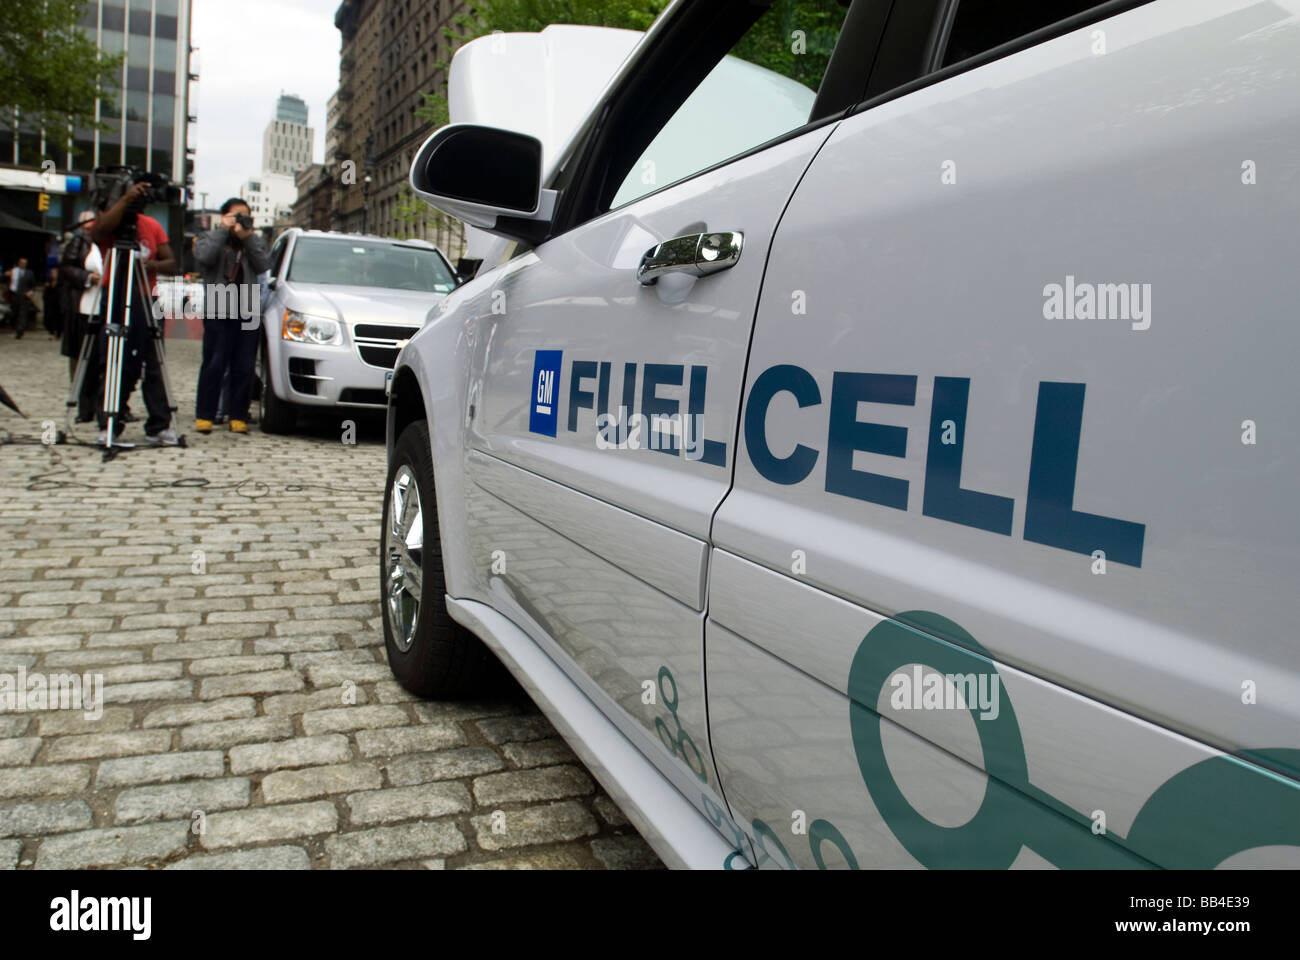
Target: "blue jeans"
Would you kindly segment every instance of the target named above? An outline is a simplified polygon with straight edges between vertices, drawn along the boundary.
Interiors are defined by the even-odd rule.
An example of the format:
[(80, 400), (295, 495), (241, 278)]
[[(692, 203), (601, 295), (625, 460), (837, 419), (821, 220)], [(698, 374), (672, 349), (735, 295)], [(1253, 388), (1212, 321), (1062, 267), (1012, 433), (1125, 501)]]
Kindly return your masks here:
[(229, 371), (229, 405), (225, 412), (231, 420), (247, 420), (256, 353), (260, 328), (243, 330), (238, 319), (205, 319), (204, 326), (202, 364), (198, 381), (196, 403), (196, 419), (214, 420), (221, 400), (223, 380)]

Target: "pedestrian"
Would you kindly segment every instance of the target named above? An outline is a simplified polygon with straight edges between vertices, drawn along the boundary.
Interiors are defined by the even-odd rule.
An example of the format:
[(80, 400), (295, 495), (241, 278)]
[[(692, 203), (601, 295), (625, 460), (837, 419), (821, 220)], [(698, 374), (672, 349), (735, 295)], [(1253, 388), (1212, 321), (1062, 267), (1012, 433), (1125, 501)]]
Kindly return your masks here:
[[(146, 439), (153, 445), (178, 446), (179, 439), (171, 424), (171, 411), (148, 320), (153, 308), (152, 298), (131, 279), (123, 296), (130, 297), (132, 320), (124, 345), (119, 395), (122, 408), (118, 413), (126, 414), (125, 403), (143, 374), (142, 392), (147, 411), (145, 426)], [(105, 274), (101, 282), (101, 289), (109, 286), (110, 251), (117, 240), (117, 232), (125, 217), (135, 217), (136, 239), (146, 271), (148, 291), (154, 288), (158, 274), (172, 275), (178, 270), (165, 230), (159, 222), (141, 212), (148, 201), (149, 184), (137, 182), (125, 190), (118, 202), (98, 213), (92, 234), (105, 261)], [(107, 416), (101, 395), (98, 442), (107, 444)], [(107, 357), (107, 333), (102, 329), (98, 335), (100, 355)], [(100, 319), (102, 324), (110, 307), (108, 295), (101, 294)], [(125, 422), (119, 417), (115, 434)]]
[(92, 345), (78, 402), (77, 423), (89, 422), (94, 416), (102, 373), (102, 359), (94, 348), (101, 291), (100, 283), (104, 273), (102, 253), (92, 240), (96, 213), (86, 210), (78, 216), (78, 228), (63, 247), (58, 270), (59, 286), (62, 296), (64, 322), (61, 353), (69, 359), (69, 376), (75, 378), (77, 365), (83, 348), (83, 337), (90, 336)]
[[(230, 384), (229, 400), (225, 410), (231, 432), (246, 433), (256, 352), (260, 334), (260, 313), (256, 318), (230, 317), (204, 316), (203, 356), (197, 389), (195, 431), (210, 433), (217, 414), (225, 376), (229, 372)], [(195, 259), (203, 273), (205, 285), (247, 284), (260, 293), (259, 275), (269, 269), (270, 263), (264, 240), (252, 227), (251, 210), (243, 199), (231, 198), (221, 206), (221, 225), (198, 236), (195, 241)], [(250, 295), (232, 297), (207, 297), (208, 303), (261, 302)]]
[(14, 315), (16, 334), (15, 339), (22, 339), (35, 308), (30, 294), (35, 286), (35, 276), (29, 268), (26, 256), (20, 256), (13, 268), (6, 272)]
[(52, 339), (57, 339), (61, 336), (63, 320), (60, 299), (60, 293), (57, 287), (57, 268), (51, 270), (45, 282), (42, 294), (42, 325)]
[(51, 236), (47, 244), (44, 273), (46, 277), (53, 276), (58, 265), (62, 243), (67, 241), (66, 233), (62, 241), (56, 236)]

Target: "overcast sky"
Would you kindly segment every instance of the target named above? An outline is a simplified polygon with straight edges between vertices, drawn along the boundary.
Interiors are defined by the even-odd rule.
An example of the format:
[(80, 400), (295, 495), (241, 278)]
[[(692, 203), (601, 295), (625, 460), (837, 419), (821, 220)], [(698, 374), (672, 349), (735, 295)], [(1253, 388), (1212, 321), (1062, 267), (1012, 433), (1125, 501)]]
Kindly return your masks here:
[(192, 44), (199, 49), (197, 60), (200, 81), (192, 87), (198, 123), (191, 129), (194, 137), (196, 193), (207, 192), (208, 206), (215, 207), (229, 197), (238, 195), (241, 184), (261, 173), (262, 132), (274, 114), (276, 100), (281, 92), (300, 95), (309, 107), (309, 123), (314, 129), (313, 161), (323, 162), (326, 103), (337, 87), (341, 37), (332, 20), (341, 0), (193, 0)]

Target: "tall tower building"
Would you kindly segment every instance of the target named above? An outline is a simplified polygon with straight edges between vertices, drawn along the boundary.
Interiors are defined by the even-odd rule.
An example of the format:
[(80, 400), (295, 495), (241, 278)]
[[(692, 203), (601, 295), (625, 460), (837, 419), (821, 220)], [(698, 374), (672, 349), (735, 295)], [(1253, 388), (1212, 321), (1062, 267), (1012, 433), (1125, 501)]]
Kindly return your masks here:
[(306, 104), (299, 96), (282, 93), (278, 100), (274, 117), (268, 124), (264, 133), (262, 168), (264, 172), (293, 176), (312, 162), (314, 130), (308, 125), (308, 109)]

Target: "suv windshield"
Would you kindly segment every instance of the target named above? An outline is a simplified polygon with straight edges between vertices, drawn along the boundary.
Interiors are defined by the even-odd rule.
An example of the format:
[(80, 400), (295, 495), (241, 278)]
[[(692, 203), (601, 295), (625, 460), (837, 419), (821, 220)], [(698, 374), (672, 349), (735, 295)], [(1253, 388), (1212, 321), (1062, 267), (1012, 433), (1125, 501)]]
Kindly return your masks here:
[(286, 280), (294, 282), (361, 286), (438, 293), (449, 293), (455, 286), (455, 279), (441, 255), (433, 249), (411, 245), (382, 243), (357, 240), (304, 237), (297, 241)]

